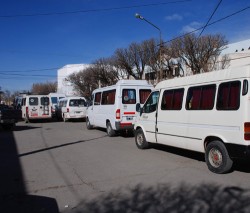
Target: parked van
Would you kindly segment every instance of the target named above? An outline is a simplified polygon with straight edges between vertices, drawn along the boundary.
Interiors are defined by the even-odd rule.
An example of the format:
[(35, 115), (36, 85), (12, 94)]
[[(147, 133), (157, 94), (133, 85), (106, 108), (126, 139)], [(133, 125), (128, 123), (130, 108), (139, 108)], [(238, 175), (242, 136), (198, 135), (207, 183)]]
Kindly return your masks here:
[(123, 130), (133, 130), (133, 126), (137, 115), (136, 110), (136, 103), (143, 104), (153, 88), (153, 85), (148, 84), (146, 80), (120, 80), (114, 85), (94, 90), (92, 94), (92, 99), (91, 106), (88, 107), (87, 111), (86, 124), (88, 129), (90, 129), (94, 126), (105, 128), (107, 129), (107, 134), (110, 136), (115, 136), (116, 131)]
[(86, 117), (87, 101), (85, 98), (86, 97), (67, 97), (59, 100), (58, 105), (57, 117), (60, 119), (63, 119), (64, 122), (68, 121), (70, 119), (83, 119)]
[(56, 112), (58, 105), (58, 101), (61, 99), (66, 97), (66, 96), (65, 94), (57, 93), (49, 93), (49, 95), (48, 95), (50, 98), (52, 109), (51, 107), (52, 113), (52, 117), (56, 117)]
[(50, 119), (52, 118), (51, 111), (51, 107), (50, 100), (49, 96), (43, 95), (27, 95), (22, 98), (22, 118), (27, 122), (37, 119)]
[(140, 111), (140, 115), (135, 124), (135, 141), (138, 148), (143, 149), (148, 147), (150, 143), (158, 143), (204, 153), (206, 162), (209, 170), (216, 173), (226, 173), (231, 169), (235, 158), (249, 158), (250, 152), (250, 94), (249, 90), (250, 72), (250, 65), (244, 67), (234, 68), (217, 71), (164, 81), (159, 83), (151, 94), (142, 108), (137, 107)]

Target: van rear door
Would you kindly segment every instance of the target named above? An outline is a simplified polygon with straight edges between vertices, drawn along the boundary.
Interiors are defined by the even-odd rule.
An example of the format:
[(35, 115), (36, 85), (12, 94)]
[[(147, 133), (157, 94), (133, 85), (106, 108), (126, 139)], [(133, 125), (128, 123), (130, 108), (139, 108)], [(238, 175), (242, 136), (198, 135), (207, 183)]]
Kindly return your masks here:
[(45, 97), (40, 97), (40, 101), (39, 112), (39, 117), (43, 117), (46, 116), (44, 117), (50, 116), (50, 102), (49, 97), (43, 96)]
[(28, 96), (28, 106), (25, 108), (27, 108), (26, 112), (29, 118), (38, 118), (40, 113), (39, 114), (40, 109), (39, 108), (39, 104), (40, 102), (39, 97), (34, 96), (30, 96), (29, 98)]

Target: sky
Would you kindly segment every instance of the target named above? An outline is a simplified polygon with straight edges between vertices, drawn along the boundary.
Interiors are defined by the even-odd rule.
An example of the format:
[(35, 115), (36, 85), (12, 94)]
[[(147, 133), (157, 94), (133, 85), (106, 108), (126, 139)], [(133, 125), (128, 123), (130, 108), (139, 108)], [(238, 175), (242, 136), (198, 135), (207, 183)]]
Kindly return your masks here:
[[(111, 57), (118, 48), (127, 48), (133, 41), (138, 43), (153, 38), (159, 39), (160, 32), (146, 21), (134, 18), (137, 12), (160, 29), (163, 41), (167, 42), (186, 33), (205, 26), (208, 22), (212, 23), (203, 30), (202, 35), (219, 33), (225, 36), (229, 43), (233, 43), (250, 38), (250, 0), (244, 0), (237, 1), (233, 0), (112, 0), (28, 0), (23, 1), (17, 0), (0, 0), (0, 86), (2, 91), (8, 90), (12, 92), (27, 90), (31, 90), (33, 83), (40, 83), (53, 82), (57, 80), (57, 70), (68, 64), (92, 64), (96, 59)], [(201, 33), (201, 30), (195, 32)]]

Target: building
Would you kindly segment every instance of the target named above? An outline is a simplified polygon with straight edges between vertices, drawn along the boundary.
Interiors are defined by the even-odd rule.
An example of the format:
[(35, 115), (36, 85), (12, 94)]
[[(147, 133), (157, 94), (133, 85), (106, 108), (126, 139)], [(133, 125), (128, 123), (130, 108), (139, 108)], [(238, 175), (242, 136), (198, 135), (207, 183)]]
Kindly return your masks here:
[(79, 95), (74, 89), (74, 88), (71, 82), (67, 81), (67, 77), (72, 74), (75, 73), (79, 72), (85, 69), (91, 65), (87, 64), (68, 64), (70, 65), (66, 65), (58, 70), (57, 73), (57, 93), (62, 93), (66, 95), (67, 96), (72, 96)]

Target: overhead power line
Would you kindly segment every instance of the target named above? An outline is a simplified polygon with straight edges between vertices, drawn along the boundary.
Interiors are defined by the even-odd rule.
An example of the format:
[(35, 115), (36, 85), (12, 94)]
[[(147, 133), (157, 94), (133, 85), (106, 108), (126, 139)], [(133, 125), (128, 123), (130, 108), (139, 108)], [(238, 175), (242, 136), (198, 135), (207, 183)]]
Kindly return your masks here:
[(203, 33), (205, 29), (208, 25), (213, 16), (217, 10), (220, 5), (222, 1), (223, 0), (220, 0), (213, 12), (205, 25), (200, 33), (198, 37), (200, 37), (202, 33)]
[[(222, 21), (231, 17), (247, 10), (250, 9), (250, 6), (248, 6), (244, 8), (231, 14), (217, 20), (213, 22), (212, 22), (206, 26), (210, 26), (217, 23)], [(204, 26), (201, 27), (190, 32), (183, 34), (185, 35), (178, 36), (170, 40), (163, 42), (161, 43), (163, 44), (168, 43), (175, 40), (179, 38), (181, 38), (187, 35), (191, 34), (200, 30), (204, 28)], [(156, 45), (158, 46), (161, 44)]]
[(157, 6), (171, 4), (177, 3), (188, 2), (193, 1), (191, 0), (175, 0), (177, 1), (172, 1), (157, 3), (148, 4), (136, 5), (120, 7), (107, 8), (97, 9), (81, 10), (73, 11), (55, 12), (39, 13), (29, 14), (25, 14), (7, 15), (1, 15), (0, 18), (9, 18), (22, 17), (26, 17), (43, 16), (60, 15), (75, 14), (82, 13), (101, 12), (116, 10), (130, 9), (134, 8), (147, 7)]

